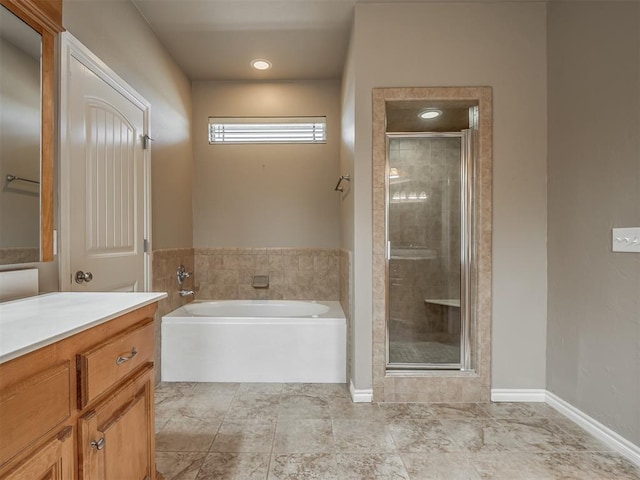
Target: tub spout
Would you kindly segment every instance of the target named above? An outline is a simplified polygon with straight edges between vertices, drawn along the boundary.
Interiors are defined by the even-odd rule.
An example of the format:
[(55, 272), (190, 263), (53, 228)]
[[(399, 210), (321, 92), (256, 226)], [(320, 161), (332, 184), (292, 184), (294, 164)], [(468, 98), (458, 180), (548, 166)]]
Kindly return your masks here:
[(179, 295), (182, 297), (190, 296), (195, 294), (196, 293), (192, 290), (185, 290), (183, 289), (179, 291)]

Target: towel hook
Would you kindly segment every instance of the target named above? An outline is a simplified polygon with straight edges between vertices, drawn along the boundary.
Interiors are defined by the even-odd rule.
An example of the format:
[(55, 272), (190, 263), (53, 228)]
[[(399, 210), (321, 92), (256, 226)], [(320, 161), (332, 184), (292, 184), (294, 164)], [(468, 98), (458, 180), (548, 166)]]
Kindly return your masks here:
[(333, 189), (336, 191), (342, 192), (344, 191), (344, 187), (341, 186), (341, 183), (344, 181), (350, 182), (350, 175), (343, 175), (341, 176), (340, 176), (335, 188)]

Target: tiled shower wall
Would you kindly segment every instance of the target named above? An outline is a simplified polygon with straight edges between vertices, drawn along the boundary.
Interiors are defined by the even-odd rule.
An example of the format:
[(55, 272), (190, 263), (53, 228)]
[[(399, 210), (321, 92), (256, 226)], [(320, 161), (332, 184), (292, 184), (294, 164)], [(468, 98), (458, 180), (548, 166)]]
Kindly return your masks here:
[[(390, 335), (396, 341), (413, 341), (430, 340), (427, 335), (432, 332), (427, 328), (425, 299), (460, 299), (460, 138), (414, 138), (394, 138), (389, 145), (389, 166), (398, 169), (399, 179), (389, 179), (389, 232), (392, 248), (392, 256), (389, 266)], [(414, 249), (415, 254), (401, 257), (393, 255), (396, 248), (402, 248), (405, 252)], [(411, 197), (398, 199), (393, 197)]]
[(155, 352), (156, 382), (160, 381), (161, 361), (161, 320), (162, 316), (193, 300), (194, 296), (181, 297), (178, 292), (182, 288), (189, 290), (193, 290), (193, 277), (187, 279), (182, 287), (178, 285), (176, 274), (178, 266), (183, 264), (188, 272), (194, 272), (194, 248), (177, 248), (173, 249), (154, 250), (152, 256), (152, 272), (153, 277), (152, 290), (158, 292), (167, 292), (168, 297), (160, 301), (155, 318), (155, 339), (156, 347)]
[[(340, 300), (340, 253), (339, 249), (315, 248), (195, 248), (195, 282), (198, 299), (279, 299), (302, 300)], [(253, 288), (252, 283), (253, 275), (269, 275), (269, 288)]]

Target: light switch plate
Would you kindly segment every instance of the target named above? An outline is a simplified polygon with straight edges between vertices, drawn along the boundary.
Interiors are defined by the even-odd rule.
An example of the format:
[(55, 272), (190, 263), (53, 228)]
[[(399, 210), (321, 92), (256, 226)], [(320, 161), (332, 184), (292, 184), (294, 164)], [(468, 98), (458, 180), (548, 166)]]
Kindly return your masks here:
[(636, 252), (640, 253), (640, 227), (633, 227), (629, 228), (612, 228), (612, 252)]

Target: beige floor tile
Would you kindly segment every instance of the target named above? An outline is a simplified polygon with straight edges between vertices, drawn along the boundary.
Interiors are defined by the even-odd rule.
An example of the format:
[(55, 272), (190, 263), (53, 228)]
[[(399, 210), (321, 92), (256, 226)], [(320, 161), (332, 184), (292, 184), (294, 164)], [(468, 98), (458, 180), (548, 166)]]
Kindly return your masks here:
[(156, 467), (159, 472), (163, 474), (165, 480), (194, 480), (198, 473), (206, 455), (204, 452), (193, 453), (187, 452), (158, 452), (156, 455)]
[(156, 450), (160, 452), (207, 452), (222, 421), (203, 421), (202, 419), (174, 416), (167, 423), (161, 431), (156, 434)]
[(271, 453), (276, 425), (275, 421), (266, 422), (261, 420), (237, 421), (227, 420), (220, 426), (210, 449), (211, 452), (221, 452), (228, 453), (241, 452), (264, 453)]
[(460, 449), (452, 440), (448, 433), (438, 420), (425, 420), (421, 419), (412, 421), (408, 420), (395, 420), (389, 423), (388, 425), (396, 445), (399, 452), (418, 453), (454, 452)]
[(562, 453), (542, 454), (538, 456), (541, 465), (545, 467), (547, 474), (554, 478), (565, 480), (640, 480), (640, 468), (617, 454), (594, 452), (586, 452), (584, 453)]
[(271, 459), (270, 471), (268, 476), (269, 480), (340, 480), (336, 474), (336, 460), (334, 454), (319, 454), (274, 454)]
[(458, 453), (414, 454), (405, 453), (401, 455), (408, 473), (412, 480), (481, 480), (481, 477), (464, 454)]
[(237, 394), (230, 406), (226, 416), (227, 419), (246, 420), (250, 420), (254, 419), (261, 420), (275, 420), (278, 414), (280, 395), (274, 395)]
[(241, 383), (237, 391), (240, 394), (278, 394), (282, 393), (283, 388), (283, 384), (279, 383)]
[(544, 418), (532, 418), (528, 419), (502, 419), (496, 420), (501, 426), (505, 428), (516, 437), (519, 446), (519, 450), (535, 453), (548, 452), (579, 451), (585, 451), (589, 449), (585, 442), (569, 434), (560, 428), (551, 420)]
[(487, 417), (488, 413), (477, 404), (473, 403), (436, 403), (428, 405), (428, 409), (432, 412), (432, 416), (439, 420), (448, 419), (471, 418), (480, 418)]
[(389, 480), (410, 480), (401, 458), (398, 454), (336, 454), (337, 466), (337, 477), (341, 480), (362, 480), (366, 479)]
[(270, 458), (268, 454), (250, 453), (209, 453), (206, 457), (196, 479), (197, 480), (264, 480), (267, 478)]
[(545, 403), (503, 402), (490, 402), (492, 403), (479, 404), (480, 408), (493, 418), (520, 418), (543, 417), (555, 418), (562, 415), (554, 409)]
[(523, 449), (514, 434), (509, 429), (499, 425), (495, 420), (488, 418), (478, 418), (474, 419), (458, 419), (442, 420), (442, 425), (459, 450), (464, 452), (483, 453), (517, 451)]
[(326, 398), (350, 398), (348, 388), (346, 384), (309, 384), (302, 383), (298, 384), (285, 384), (283, 387), (283, 394), (303, 395), (314, 396)]
[(199, 384), (185, 383), (161, 383), (156, 389), (156, 444), (158, 469), (165, 474), (165, 480), (243, 479), (341, 480), (346, 479), (481, 480), (640, 480), (640, 469), (616, 454), (580, 427), (547, 405), (535, 403), (451, 404), (400, 403), (352, 404), (345, 384)]
[(273, 448), (274, 453), (334, 453), (334, 442), (331, 421), (327, 419), (313, 419), (309, 420), (301, 419), (297, 419), (285, 420), (279, 419), (277, 424)]
[(305, 395), (283, 394), (280, 398), (278, 413), (279, 419), (295, 418), (318, 419), (329, 419), (330, 415), (329, 404), (327, 399), (320, 397)]
[(519, 453), (478, 453), (469, 456), (470, 461), (483, 480), (555, 480), (556, 476), (550, 476), (548, 469), (542, 463), (537, 454)]
[(358, 420), (339, 419), (333, 421), (333, 429), (337, 452), (346, 453), (377, 453), (396, 452), (396, 447), (390, 431), (384, 423), (372, 419)]

